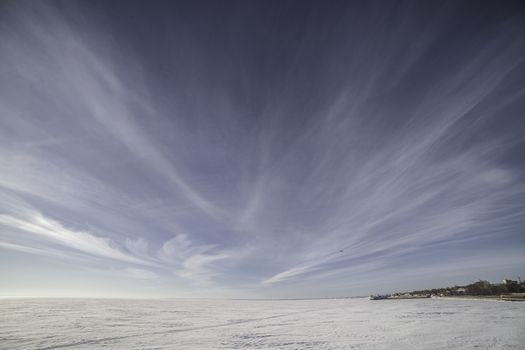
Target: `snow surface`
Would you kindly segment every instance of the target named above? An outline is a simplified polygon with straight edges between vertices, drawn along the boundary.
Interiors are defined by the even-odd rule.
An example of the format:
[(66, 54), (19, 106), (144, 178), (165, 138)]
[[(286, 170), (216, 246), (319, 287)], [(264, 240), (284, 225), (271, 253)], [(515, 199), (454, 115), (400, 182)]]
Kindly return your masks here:
[(140, 300), (80, 299), (0, 299), (0, 349), (7, 349), (178, 349), (525, 349), (525, 303), (470, 300), (433, 299), (417, 300), (390, 300), (372, 301), (364, 299), (287, 300), (262, 301), (254, 300)]

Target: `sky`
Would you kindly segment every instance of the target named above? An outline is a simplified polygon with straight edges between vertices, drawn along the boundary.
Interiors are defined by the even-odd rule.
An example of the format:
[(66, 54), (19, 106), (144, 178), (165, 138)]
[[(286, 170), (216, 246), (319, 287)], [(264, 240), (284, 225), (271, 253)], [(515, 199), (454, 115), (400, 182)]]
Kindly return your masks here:
[(0, 297), (134, 297), (307, 298), (352, 296), (463, 284), (483, 279), (495, 282), (525, 274), (525, 8), (520, 1), (340, 1), (269, 1), (2, 1), (0, 9)]

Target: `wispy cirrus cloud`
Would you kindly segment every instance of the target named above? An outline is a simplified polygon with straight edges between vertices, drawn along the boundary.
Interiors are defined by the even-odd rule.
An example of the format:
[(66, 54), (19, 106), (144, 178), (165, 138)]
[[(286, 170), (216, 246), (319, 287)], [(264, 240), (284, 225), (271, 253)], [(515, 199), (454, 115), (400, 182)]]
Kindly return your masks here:
[[(493, 237), (522, 221), (513, 214), (523, 210), (518, 203), (525, 193), (525, 188), (517, 182), (516, 174), (512, 170), (499, 167), (490, 162), (479, 160), (487, 155), (480, 150), (472, 150), (462, 155), (455, 155), (449, 160), (429, 163), (426, 156), (416, 160), (406, 158), (406, 163), (395, 158), (382, 163), (377, 163), (377, 167), (368, 173), (366, 180), (347, 183), (347, 191), (342, 197), (337, 197), (341, 203), (337, 211), (318, 226), (318, 237), (302, 251), (301, 262), (264, 280), (262, 284), (269, 285), (327, 271), (342, 269), (362, 264), (366, 265), (370, 259), (393, 261), (402, 256), (440, 245), (444, 242), (451, 244), (474, 238)], [(490, 150), (495, 152), (500, 145)], [(508, 210), (514, 213), (509, 215)]]
[[(3, 242), (4, 248), (36, 254), (51, 248), (31, 248), (25, 234), (32, 234), (53, 243), (91, 255), (133, 264), (145, 265), (166, 270), (168, 266), (154, 255), (162, 244), (161, 238), (136, 236), (149, 229), (147, 224), (158, 216), (147, 211), (142, 193), (129, 195), (121, 191), (94, 167), (88, 170), (63, 150), (68, 147), (79, 155), (84, 144), (95, 150), (95, 158), (107, 164), (114, 163), (114, 159), (96, 156), (112, 148), (119, 151), (119, 144), (125, 147), (124, 164), (138, 162), (150, 172), (167, 180), (169, 185), (162, 189), (177, 195), (183, 195), (190, 207), (216, 220), (220, 219), (221, 211), (203, 197), (180, 176), (172, 161), (165, 157), (152, 136), (145, 133), (139, 120), (157, 118), (159, 112), (154, 110), (140, 90), (129, 87), (111, 61), (111, 51), (108, 46), (103, 54), (94, 47), (98, 45), (84, 35), (70, 28), (58, 9), (39, 4), (26, 11), (23, 5), (13, 5), (13, 35), (4, 32), (2, 46), (7, 53), (6, 59), (12, 65), (7, 78), (14, 80), (31, 95), (28, 105), (17, 98), (4, 98), (1, 103), (3, 131), (1, 140), (0, 164), (5, 171), (0, 174), (0, 185), (6, 199), (0, 209), (8, 212), (1, 214), (0, 224), (8, 230), (20, 232), (19, 236), (8, 234), (8, 238), (18, 243)], [(83, 212), (85, 217), (82, 221), (96, 223), (95, 231), (113, 229), (109, 236), (83, 229), (79, 230), (66, 227), (58, 220), (48, 217), (27, 202), (36, 197), (42, 203), (50, 203), (74, 213)], [(210, 255), (192, 255), (188, 253), (181, 262), (184, 276), (209, 275), (209, 270), (204, 271), (202, 267), (208, 264)], [(160, 225), (163, 231), (172, 231), (174, 226), (171, 222)], [(46, 115), (48, 123), (39, 121), (40, 112)], [(39, 101), (45, 101), (40, 111), (35, 114)], [(84, 154), (84, 161), (94, 160), (92, 155)], [(7, 130), (21, 137), (14, 139), (8, 135)], [(32, 67), (30, 75), (21, 67)], [(66, 130), (69, 135), (64, 136), (61, 130)], [(66, 259), (69, 254), (65, 253), (60, 256)], [(133, 214), (138, 220), (129, 219)], [(59, 123), (59, 131), (53, 122)], [(61, 209), (57, 215), (65, 215)]]
[[(4, 201), (10, 200), (10, 214), (0, 214), (0, 225), (9, 230), (21, 231), (39, 236), (52, 242), (70, 248), (89, 254), (136, 264), (155, 266), (151, 261), (142, 260), (124, 252), (116, 247), (114, 243), (109, 239), (97, 236), (89, 232), (82, 231), (66, 228), (59, 222), (45, 216), (27, 204), (16, 200), (11, 200), (6, 196), (1, 196)], [(5, 206), (1, 207), (5, 210)]]
[(177, 274), (182, 277), (191, 279), (200, 284), (210, 284), (211, 280), (217, 273), (214, 265), (221, 260), (227, 259), (231, 256), (223, 252), (217, 253), (214, 245), (194, 245), (186, 234), (179, 234), (164, 243), (158, 253), (158, 256), (161, 261), (165, 262), (174, 267)]
[[(500, 104), (497, 109), (479, 110), (500, 88), (510, 72), (523, 63), (523, 57), (517, 54), (523, 47), (523, 42), (509, 46), (495, 57), (489, 48), (496, 43), (489, 43), (476, 60), (465, 65), (454, 78), (446, 80), (417, 103), (413, 116), (409, 121), (402, 120), (403, 128), (393, 128), (391, 135), (384, 133), (369, 152), (361, 147), (368, 143), (370, 133), (356, 134), (349, 130), (350, 139), (334, 139), (324, 136), (338, 134), (347, 121), (343, 118), (325, 119), (321, 127), (309, 135), (318, 142), (312, 169), (302, 181), (308, 189), (305, 202), (311, 193), (317, 193), (322, 201), (325, 194), (330, 193), (329, 211), (310, 234), (316, 236), (303, 250), (298, 263), (263, 280), (262, 284), (269, 285), (335, 269), (344, 269), (350, 264), (367, 264), (367, 256), (377, 259), (409, 254), (446, 242), (453, 243), (474, 236), (478, 238), (499, 235), (501, 224), (519, 225), (514, 214), (524, 211), (519, 204), (525, 189), (521, 181), (522, 171), (499, 163), (497, 158), (516, 145), (516, 135), (461, 146), (461, 140), (470, 137), (486, 123), (495, 117), (495, 111), (506, 107)], [(330, 174), (333, 183), (326, 183), (323, 178), (327, 166), (339, 175)], [(336, 116), (352, 108), (343, 104)], [(475, 73), (477, 78), (470, 80), (465, 79)], [(296, 155), (301, 151), (292, 149), (291, 153)], [(366, 104), (366, 101), (358, 101), (355, 105)], [(334, 188), (339, 188), (339, 192), (328, 192)], [(522, 97), (525, 90), (516, 93)], [(350, 122), (347, 127), (357, 128)], [(316, 157), (318, 149), (323, 151)]]
[[(33, 135), (37, 140), (32, 139), (24, 144), (35, 146), (45, 144), (53, 145), (65, 142), (71, 144), (82, 134), (80, 140), (86, 137), (92, 141), (111, 138), (125, 146), (129, 152), (128, 157), (136, 157), (154, 172), (166, 178), (173, 186), (173, 190), (184, 195), (195, 207), (216, 219), (221, 215), (220, 209), (205, 198), (180, 175), (172, 159), (168, 159), (154, 142), (155, 138), (143, 131), (144, 125), (139, 120), (153, 120), (158, 117), (159, 112), (153, 108), (141, 89), (130, 87), (113, 62), (117, 55), (107, 45), (104, 51), (97, 51), (96, 46), (105, 44), (90, 42), (89, 35), (83, 35), (69, 28), (69, 24), (60, 15), (59, 10), (39, 4), (27, 13), (23, 11), (17, 12), (18, 20), (24, 24), (17, 27), (19, 36), (4, 35), (4, 48), (8, 54), (6, 58), (12, 68), (9, 74), (18, 78), (18, 83), (31, 90), (32, 98), (46, 100), (43, 111), (57, 115), (52, 118), (71, 133), (71, 137), (64, 137), (53, 128), (38, 128), (39, 121), (27, 122), (36, 117), (33, 111), (19, 105), (20, 99), (10, 101), (6, 98), (2, 104), (3, 114), (10, 117), (4, 121), (13, 129), (25, 136)], [(23, 67), (32, 67), (32, 74), (27, 74)], [(17, 121), (17, 116), (27, 117)], [(38, 42), (38, 45), (26, 45)]]
[[(13, 242), (0, 241), (0, 247), (25, 253), (49, 256), (67, 260), (76, 260), (77, 256), (69, 254), (56, 246), (63, 246), (88, 255), (138, 265), (146, 266), (164, 271), (175, 272), (177, 276), (187, 279), (199, 284), (210, 284), (213, 277), (217, 274), (212, 267), (213, 263), (229, 258), (228, 254), (217, 252), (214, 245), (197, 245), (192, 243), (187, 235), (180, 234), (162, 244), (156, 252), (149, 246), (149, 242), (143, 238), (126, 240), (124, 247), (118, 247), (116, 243), (110, 239), (87, 232), (64, 227), (60, 222), (46, 217), (28, 204), (18, 199), (3, 195), (2, 200), (10, 205), (2, 205), (0, 209), (8, 214), (0, 214), (0, 225), (4, 230), (17, 233), (9, 237)], [(149, 280), (158, 278), (158, 274), (152, 271), (135, 267), (128, 267), (125, 271), (125, 275), (136, 278)], [(54, 249), (42, 244), (38, 247), (31, 247), (36, 242), (31, 242), (25, 234), (31, 234), (56, 247)]]

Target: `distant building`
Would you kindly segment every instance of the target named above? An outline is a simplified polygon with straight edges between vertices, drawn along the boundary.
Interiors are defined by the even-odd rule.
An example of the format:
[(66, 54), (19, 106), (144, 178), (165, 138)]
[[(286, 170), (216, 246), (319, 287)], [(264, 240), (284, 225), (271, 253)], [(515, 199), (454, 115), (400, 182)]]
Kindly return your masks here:
[(460, 287), (461, 288), (457, 288), (455, 291), (456, 294), (459, 295), (465, 295), (466, 293), (466, 288)]
[(503, 284), (508, 285), (517, 285), (518, 283), (517, 281), (509, 279), (504, 279), (502, 280)]

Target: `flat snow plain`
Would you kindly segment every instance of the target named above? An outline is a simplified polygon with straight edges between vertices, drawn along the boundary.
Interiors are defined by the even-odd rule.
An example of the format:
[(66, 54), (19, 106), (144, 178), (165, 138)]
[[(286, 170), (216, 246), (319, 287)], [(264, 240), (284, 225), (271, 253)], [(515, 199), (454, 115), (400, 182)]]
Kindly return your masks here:
[(363, 298), (357, 299), (295, 300), (122, 300), (98, 299), (0, 299), (0, 349), (127, 349), (377, 349), (525, 349), (525, 303), (470, 300), (435, 299), (415, 300), (388, 300), (372, 301)]

